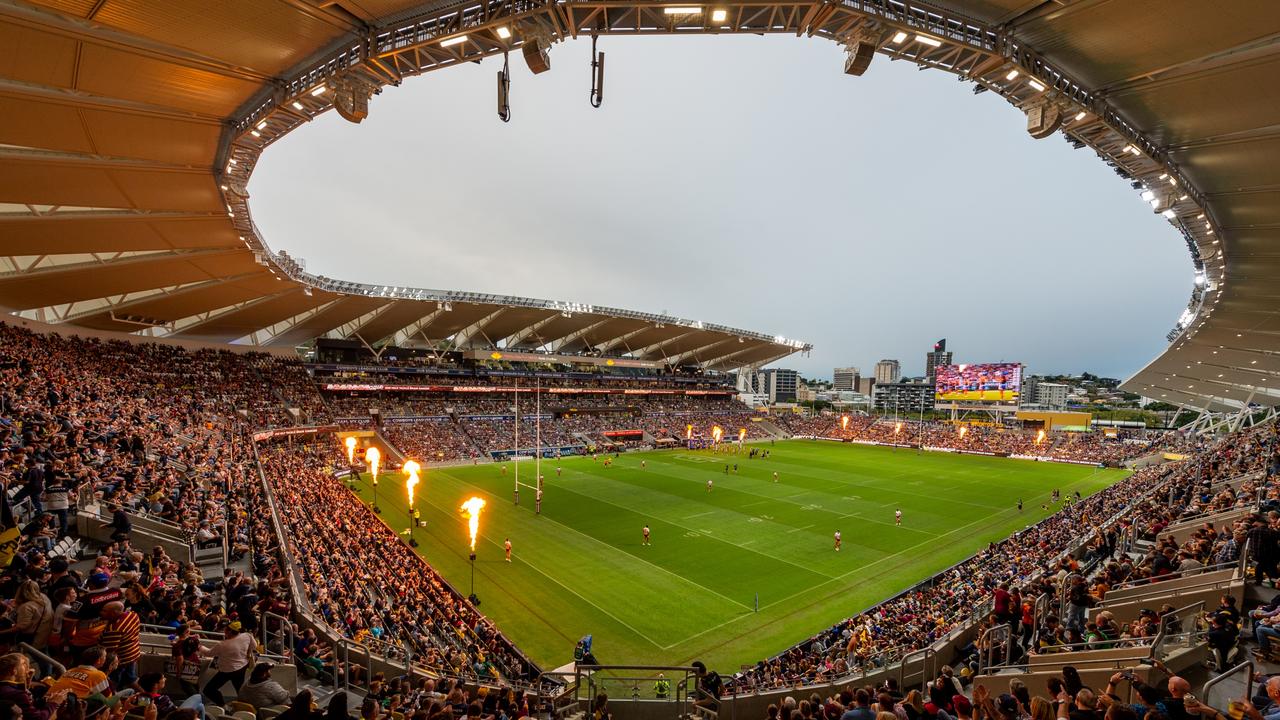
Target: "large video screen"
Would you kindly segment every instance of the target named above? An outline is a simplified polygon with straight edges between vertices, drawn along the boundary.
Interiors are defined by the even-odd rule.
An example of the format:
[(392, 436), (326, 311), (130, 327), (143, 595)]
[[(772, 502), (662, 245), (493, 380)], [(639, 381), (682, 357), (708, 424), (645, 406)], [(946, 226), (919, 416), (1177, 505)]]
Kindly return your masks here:
[(1016, 402), (1020, 393), (1021, 365), (1017, 363), (997, 363), (993, 364), (951, 365), (935, 367), (935, 399), (940, 401), (957, 402)]

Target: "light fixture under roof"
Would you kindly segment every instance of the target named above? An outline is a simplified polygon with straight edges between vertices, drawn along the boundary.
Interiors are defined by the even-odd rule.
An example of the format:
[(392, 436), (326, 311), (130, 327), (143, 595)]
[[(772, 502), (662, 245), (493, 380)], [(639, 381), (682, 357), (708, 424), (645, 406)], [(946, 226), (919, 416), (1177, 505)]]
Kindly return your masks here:
[(1082, 110), (1075, 115), (1074, 120), (1078, 122), (1086, 117), (1087, 112)]
[(510, 28), (506, 26), (499, 26), (496, 30), (498, 37), (502, 39), (509, 39), (512, 35)]
[(296, 101), (295, 100), (292, 104), (293, 108), (300, 111), (304, 109), (304, 107), (300, 102)]
[(310, 93), (313, 96), (318, 96), (322, 94), (327, 91), (327, 87), (322, 84), (313, 89)]
[(916, 34), (915, 37), (916, 41), (932, 47), (939, 47), (943, 44), (940, 40), (921, 34)]
[(712, 13), (712, 21), (718, 23), (726, 21), (727, 17), (727, 10), (722, 8), (718, 9), (714, 9)]
[(1041, 83), (1033, 79), (1028, 81), (1029, 85), (1038, 92), (1045, 90), (1045, 86)]
[(1019, 75), (1019, 71), (1017, 69), (1013, 69), (1005, 76), (1007, 80), (1014, 80)]
[(908, 34), (903, 31), (898, 31), (893, 37), (891, 41), (894, 44), (898, 44), (902, 42), (907, 38)]
[(463, 43), (468, 40), (468, 36), (464, 34), (445, 39), (439, 43), (440, 47), (449, 47)]
[(701, 14), (702, 10), (702, 6), (672, 6), (663, 8), (664, 14), (669, 15), (682, 15)]

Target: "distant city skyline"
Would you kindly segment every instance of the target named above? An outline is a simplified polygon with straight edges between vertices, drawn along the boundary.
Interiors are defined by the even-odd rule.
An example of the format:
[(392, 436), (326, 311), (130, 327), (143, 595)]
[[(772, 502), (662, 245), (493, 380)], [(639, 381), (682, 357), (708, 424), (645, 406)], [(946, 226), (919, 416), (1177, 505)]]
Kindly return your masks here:
[(494, 75), (501, 62), (468, 63), (383, 89), (360, 126), (327, 113), (266, 149), (251, 182), (253, 216), (271, 247), (305, 258), (312, 273), (372, 283), (521, 295), (677, 315), (812, 342), (816, 350), (774, 363), (814, 378), (846, 364), (869, 369), (881, 358), (899, 358), (910, 375), (922, 374), (923, 353), (940, 337), (950, 338), (957, 362), (1022, 362), (1040, 374), (1088, 369), (1121, 378), (1137, 370), (1166, 347), (1164, 336), (1186, 304), (1193, 273), (1185, 246), (1174, 231), (1092, 152), (1074, 150), (1060, 137), (1033, 141), (1021, 113), (993, 93), (979, 95), (949, 75), (878, 57), (861, 79), (842, 75), (843, 52), (835, 43), (791, 38), (734, 36), (709, 38), (601, 38), (609, 57), (606, 101), (599, 111), (587, 105), (589, 40), (557, 44), (551, 72), (534, 77), (513, 57), (512, 122), (504, 124), (495, 117)]

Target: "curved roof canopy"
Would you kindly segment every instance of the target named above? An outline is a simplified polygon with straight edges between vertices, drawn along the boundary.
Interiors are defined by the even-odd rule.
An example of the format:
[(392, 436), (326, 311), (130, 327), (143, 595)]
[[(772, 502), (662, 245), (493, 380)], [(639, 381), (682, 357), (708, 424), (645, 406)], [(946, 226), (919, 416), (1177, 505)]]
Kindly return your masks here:
[(1280, 229), (1280, 8), (1268, 0), (1214, 4), (1188, 0), (946, 0), (933, 4), (892, 0), (738, 0), (701, 4), (624, 0), (509, 0), (423, 3), (410, 0), (234, 0), (212, 3), (165, 0), (0, 0), (0, 237), (7, 252), (0, 276), (0, 305), (45, 321), (176, 337), (290, 346), (323, 335), (379, 342), (610, 352), (721, 369), (760, 364), (808, 347), (802, 342), (688, 320), (599, 307), (500, 296), (366, 285), (312, 276), (285, 254), (271, 251), (252, 223), (244, 187), (263, 148), (336, 104), (347, 119), (360, 119), (370, 95), (409, 76), (511, 50), (533, 59), (560, 40), (584, 34), (790, 33), (831, 39), (849, 47), (851, 75), (889, 57), (956, 74), (979, 91), (996, 91), (1027, 115), (1029, 132), (1040, 138), (1062, 133), (1072, 144), (1095, 151), (1168, 219), (1191, 253), (1198, 283), (1164, 353), (1123, 385), (1152, 398), (1219, 410), (1280, 401), (1280, 318), (1275, 317)]

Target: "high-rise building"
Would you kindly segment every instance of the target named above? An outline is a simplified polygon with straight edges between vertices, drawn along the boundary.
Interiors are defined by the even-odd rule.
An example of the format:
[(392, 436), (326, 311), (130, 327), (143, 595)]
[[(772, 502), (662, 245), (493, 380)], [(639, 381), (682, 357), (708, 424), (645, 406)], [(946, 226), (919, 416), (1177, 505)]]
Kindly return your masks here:
[(768, 368), (739, 376), (738, 389), (742, 392), (761, 395), (767, 397), (770, 404), (779, 403), (793, 403), (797, 401), (797, 391), (799, 384), (799, 372), (794, 370), (777, 368)]
[(880, 384), (896, 383), (901, 377), (900, 364), (898, 360), (894, 359), (883, 359), (875, 365), (875, 383)]
[(868, 397), (871, 397), (873, 393), (873, 389), (876, 383), (876, 379), (868, 377), (869, 378), (860, 378), (858, 385), (855, 389), (857, 392)]
[(1040, 382), (1035, 389), (1035, 399), (1037, 404), (1052, 410), (1064, 410), (1067, 405), (1067, 399), (1070, 390), (1069, 386), (1062, 384)]
[(852, 367), (835, 368), (833, 372), (833, 384), (832, 389), (838, 391), (845, 391), (856, 390), (860, 379), (860, 368)]
[(874, 407), (878, 410), (904, 415), (932, 409), (934, 405), (934, 389), (932, 384), (921, 382), (899, 382), (895, 383), (875, 384), (873, 393)]
[(926, 380), (931, 386), (934, 382), (935, 376), (935, 368), (938, 366), (944, 366), (952, 364), (952, 353), (946, 350), (946, 339), (944, 338), (935, 343), (932, 351), (926, 354)]

